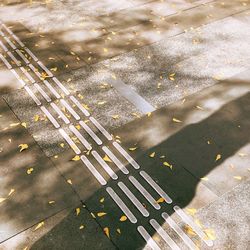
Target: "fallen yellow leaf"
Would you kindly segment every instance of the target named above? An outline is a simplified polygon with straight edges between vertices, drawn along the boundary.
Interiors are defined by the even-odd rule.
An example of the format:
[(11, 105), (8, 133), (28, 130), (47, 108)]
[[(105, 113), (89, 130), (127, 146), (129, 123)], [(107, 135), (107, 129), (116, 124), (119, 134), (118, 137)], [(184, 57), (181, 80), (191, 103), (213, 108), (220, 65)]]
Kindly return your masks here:
[(79, 161), (80, 160), (80, 156), (78, 155), (77, 155), (71, 159), (73, 160), (71, 161)]
[(80, 213), (80, 208), (76, 208), (76, 215), (78, 216)]
[(165, 162), (167, 161), (163, 162), (163, 165), (169, 167), (172, 171), (173, 166), (167, 162)]
[(30, 175), (32, 173), (34, 169), (32, 168), (30, 168), (27, 170), (27, 174)]
[(109, 158), (106, 154), (103, 158), (104, 161), (108, 162), (112, 162), (110, 158)]
[(44, 226), (44, 222), (43, 221), (39, 223), (38, 224), (34, 230), (35, 231), (43, 226)]
[(234, 176), (235, 179), (240, 180), (243, 178), (240, 176)]
[(26, 128), (27, 128), (27, 124), (24, 122), (22, 122), (21, 125)]
[(106, 226), (103, 230), (105, 234), (109, 239), (110, 237), (109, 228), (107, 227)]
[(102, 212), (100, 212), (96, 214), (98, 215), (96, 216), (100, 217), (104, 216), (108, 213)]
[(123, 222), (127, 220), (127, 217), (124, 215), (120, 217), (120, 221)]
[(196, 234), (192, 228), (188, 225), (185, 225), (184, 229), (188, 235), (192, 236), (196, 236)]
[(208, 238), (208, 239), (213, 240), (217, 239), (216, 238), (216, 237), (215, 233), (213, 229), (205, 229), (204, 231)]
[(164, 201), (166, 200), (162, 197), (160, 198), (155, 202), (159, 204), (160, 203), (166, 202)]
[(103, 198), (101, 198), (100, 201), (100, 203), (103, 203), (105, 199)]
[(152, 158), (155, 157), (155, 152), (153, 152), (148, 156)]
[(113, 120), (114, 119), (117, 119), (121, 116), (117, 115), (112, 115)]
[(0, 203), (1, 203), (7, 199), (5, 198), (1, 198), (0, 196)]
[(208, 178), (206, 177), (201, 177), (203, 178), (199, 178), (204, 181), (208, 181)]
[(217, 161), (221, 159), (221, 154), (218, 154), (216, 157), (215, 161)]
[(28, 148), (28, 144), (21, 144), (17, 147), (20, 147), (20, 152), (21, 152), (26, 149)]
[(197, 210), (193, 208), (190, 208), (186, 209), (186, 210), (189, 215), (190, 215), (194, 216), (197, 211)]
[(39, 115), (35, 115), (34, 117), (34, 121), (37, 122), (39, 119), (40, 118)]
[(129, 151), (134, 151), (138, 148), (136, 147), (133, 147), (129, 148)]
[(121, 230), (118, 228), (116, 231), (120, 234), (121, 234)]
[(79, 229), (82, 230), (84, 227), (84, 225), (80, 225)]
[(178, 119), (174, 118), (173, 117), (172, 121), (177, 123), (181, 123), (182, 121)]
[(19, 125), (21, 123), (13, 123), (9, 125), (11, 126), (9, 127), (14, 127)]
[(71, 186), (72, 184), (72, 183), (71, 179), (68, 179), (67, 181)]

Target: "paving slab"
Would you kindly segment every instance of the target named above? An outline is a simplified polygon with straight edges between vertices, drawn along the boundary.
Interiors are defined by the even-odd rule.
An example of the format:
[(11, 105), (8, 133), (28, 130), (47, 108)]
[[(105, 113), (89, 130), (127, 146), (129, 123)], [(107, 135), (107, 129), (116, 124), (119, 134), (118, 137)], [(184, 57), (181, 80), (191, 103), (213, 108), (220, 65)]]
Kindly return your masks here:
[[(89, 248), (98, 249), (117, 249), (106, 236), (90, 214), (80, 203), (75, 209), (66, 209), (40, 222), (28, 229), (6, 241), (0, 245), (0, 249), (4, 250), (13, 249), (42, 249), (46, 248), (51, 249), (91, 249)], [(41, 227), (37, 228), (39, 224)]]
[[(26, 124), (21, 125), (21, 123), (1, 98), (1, 126), (0, 124), (1, 132), (0, 146), (1, 150), (1, 195), (1, 227), (0, 240), (1, 242), (35, 224), (39, 221), (56, 213), (67, 207), (73, 206), (77, 203), (79, 203), (79, 199), (74, 190), (66, 182), (52, 163), (44, 154), (30, 135), (25, 128)], [(20, 151), (23, 146), (23, 152)]]

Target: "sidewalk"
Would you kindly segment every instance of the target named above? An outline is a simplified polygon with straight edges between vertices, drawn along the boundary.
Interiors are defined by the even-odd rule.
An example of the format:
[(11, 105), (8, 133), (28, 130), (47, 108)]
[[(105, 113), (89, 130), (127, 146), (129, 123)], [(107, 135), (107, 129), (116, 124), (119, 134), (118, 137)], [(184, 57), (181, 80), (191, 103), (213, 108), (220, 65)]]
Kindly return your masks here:
[(213, 1), (147, 1), (131, 0), (118, 2), (108, 1), (99, 2), (91, 1), (50, 1), (46, 4), (35, 1), (31, 4), (17, 1), (11, 4), (3, 3), (0, 7), (1, 22), (0, 45), (0, 74), (1, 78), (0, 115), (0, 164), (1, 168), (0, 211), (0, 249), (159, 249), (247, 249), (249, 241), (249, 154), (250, 99), (249, 1), (233, 1), (229, 2)]

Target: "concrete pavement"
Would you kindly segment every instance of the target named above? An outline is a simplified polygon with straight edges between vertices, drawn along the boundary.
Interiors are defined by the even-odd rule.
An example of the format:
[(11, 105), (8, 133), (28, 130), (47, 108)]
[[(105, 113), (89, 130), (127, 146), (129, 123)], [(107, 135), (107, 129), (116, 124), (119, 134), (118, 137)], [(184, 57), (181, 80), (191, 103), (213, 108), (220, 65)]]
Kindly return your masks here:
[[(148, 2), (134, 1), (114, 3), (107, 1), (92, 8), (91, 3), (51, 1), (44, 3), (35, 2), (31, 3), (17, 2), (11, 4), (3, 3), (1, 9), (4, 22), (1, 26), (1, 73), (3, 80), (1, 84), (2, 132), (1, 160), (5, 186), (1, 196), (2, 229), (2, 249), (66, 249), (111, 248), (132, 249), (150, 248), (157, 249), (196, 249), (224, 249), (247, 248), (247, 233), (249, 229), (247, 210), (249, 201), (246, 192), (238, 196), (239, 190), (247, 190), (249, 175), (249, 67), (248, 41), (249, 1), (234, 1), (227, 3), (216, 1), (203, 1), (172, 3), (157, 1)], [(235, 223), (245, 234), (240, 229), (234, 242), (227, 234), (236, 233), (226, 227), (229, 223)], [(26, 147), (26, 143), (30, 147), (19, 153), (18, 145)], [(149, 113), (148, 105), (158, 110)], [(233, 204), (243, 203), (232, 210)], [(216, 215), (214, 220), (213, 214), (217, 207)], [(53, 192), (55, 199), (49, 198)], [(19, 213), (17, 219), (12, 215)], [(22, 170), (20, 175), (16, 168)], [(39, 194), (34, 197), (34, 191)], [(223, 222), (217, 221), (223, 217)], [(20, 196), (16, 197), (17, 190)]]

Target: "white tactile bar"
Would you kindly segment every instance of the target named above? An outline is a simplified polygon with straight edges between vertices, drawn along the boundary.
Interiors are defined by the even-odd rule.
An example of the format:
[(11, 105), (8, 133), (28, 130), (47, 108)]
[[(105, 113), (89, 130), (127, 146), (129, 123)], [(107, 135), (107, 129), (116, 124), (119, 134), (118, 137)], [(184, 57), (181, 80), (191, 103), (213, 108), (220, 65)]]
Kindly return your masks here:
[(24, 86), (24, 88), (27, 92), (37, 105), (41, 105), (41, 103), (37, 97), (36, 97), (32, 91), (28, 86)]
[(79, 123), (84, 129), (92, 138), (98, 145), (102, 145), (102, 141), (97, 136), (90, 128), (90, 127), (86, 125), (87, 124), (82, 121), (79, 122)]
[(21, 47), (25, 47), (25, 46), (17, 36), (12, 33), (12, 35), (17, 42)]
[(0, 41), (0, 45), (6, 53), (7, 51), (8, 53), (8, 50), (4, 44), (3, 45), (2, 41)]
[(175, 211), (185, 223), (189, 225), (200, 238), (205, 242), (207, 246), (211, 247), (213, 246), (213, 242), (212, 240), (208, 240), (206, 235), (196, 223), (187, 215), (186, 214), (179, 206), (174, 206), (174, 209)]
[(135, 169), (139, 169), (140, 167), (136, 161), (123, 149), (121, 145), (116, 142), (113, 142), (114, 147), (122, 154), (125, 158)]
[(80, 120), (80, 117), (68, 103), (63, 99), (60, 100), (60, 101), (63, 106), (67, 109), (76, 120)]
[(20, 67), (21, 65), (20, 61), (18, 61), (16, 57), (9, 51), (7, 53), (12, 60), (16, 63), (16, 65)]
[(106, 181), (100, 174), (88, 159), (83, 155), (82, 154), (81, 159), (86, 166), (89, 170), (95, 177), (101, 185), (106, 185), (107, 183)]
[(140, 171), (140, 174), (157, 193), (169, 204), (173, 203), (172, 202), (172, 199), (168, 196), (156, 182), (144, 171)]
[(124, 193), (134, 205), (140, 212), (144, 217), (148, 217), (149, 216), (149, 212), (147, 210), (129, 189), (123, 182), (118, 182), (118, 185)]
[(136, 217), (134, 215), (126, 205), (121, 199), (115, 192), (111, 187), (107, 187), (106, 190), (114, 201), (119, 207), (130, 221), (132, 223), (136, 223), (137, 221)]
[(29, 64), (29, 61), (23, 54), (19, 49), (16, 49), (17, 54), (21, 57), (26, 64)]
[(45, 85), (57, 99), (60, 99), (61, 97), (58, 93), (51, 85), (47, 80), (44, 80), (43, 82)]
[(161, 207), (151, 195), (139, 182), (139, 181), (136, 180), (135, 177), (131, 176), (129, 176), (129, 179), (130, 181), (137, 189), (146, 199), (155, 209), (159, 210)]
[(81, 152), (80, 150), (73, 141), (68, 135), (61, 127), (59, 130), (59, 131), (62, 136), (63, 136), (66, 141), (76, 154), (80, 154)]
[(0, 35), (4, 37), (5, 35), (4, 34), (0, 29)]
[(114, 154), (105, 146), (102, 147), (103, 150), (108, 156), (115, 164), (124, 174), (128, 174), (130, 172), (127, 169)]
[(71, 94), (70, 93), (59, 80), (55, 77), (52, 78), (54, 82), (58, 85), (59, 89), (60, 87), (62, 91), (67, 95)]
[(69, 126), (70, 129), (80, 141), (84, 146), (87, 150), (91, 150), (92, 148), (90, 144), (88, 142), (76, 128), (72, 125)]
[(103, 127), (95, 118), (91, 117), (89, 119), (101, 132), (108, 140), (112, 140), (112, 137)]
[(172, 250), (181, 250), (178, 246), (171, 238), (166, 232), (159, 224), (155, 219), (151, 219), (150, 222), (151, 225), (157, 232), (168, 245)]
[(118, 177), (116, 174), (109, 166), (101, 157), (96, 151), (93, 151), (91, 152), (93, 156), (94, 156), (97, 161), (103, 168), (108, 174), (111, 178), (115, 180), (119, 178)]
[(70, 96), (70, 98), (78, 108), (82, 111), (85, 116), (90, 116), (89, 112), (84, 108), (81, 104), (74, 96)]
[(21, 84), (23, 87), (25, 84), (25, 83), (16, 72), (14, 69), (10, 69), (10, 70), (17, 79)]
[(9, 38), (4, 36), (4, 38), (7, 42), (12, 48), (13, 49), (14, 49), (15, 51), (16, 47), (9, 39)]
[(52, 77), (54, 75), (49, 71), (51, 70), (47, 70), (49, 69), (40, 61), (37, 61), (37, 64), (46, 72), (49, 77)]
[(157, 244), (152, 238), (149, 234), (145, 229), (143, 226), (139, 226), (138, 225), (137, 230), (146, 242), (149, 247), (154, 250), (161, 250), (161, 249)]
[(22, 67), (20, 67), (21, 70), (24, 74), (29, 80), (31, 83), (35, 83), (35, 81), (31, 75), (29, 74), (27, 70)]
[(41, 75), (35, 67), (31, 64), (28, 65), (33, 72), (34, 72), (40, 79)]
[(35, 87), (44, 98), (47, 102), (51, 102), (51, 99), (50, 98), (42, 88), (36, 83), (34, 85)]
[(13, 32), (4, 24), (2, 24), (2, 25), (9, 34), (13, 35)]
[(165, 212), (161, 214), (163, 215), (162, 216), (169, 225), (180, 237), (188, 247), (192, 250), (196, 250), (197, 248), (195, 244), (193, 242), (182, 230), (170, 216)]
[(2, 54), (0, 52), (0, 57), (1, 59), (8, 69), (12, 69), (12, 66), (10, 64)]
[(26, 47), (24, 48), (25, 50), (30, 56), (33, 60), (37, 62), (38, 60), (38, 58)]
[(50, 104), (52, 107), (57, 113), (63, 121), (67, 124), (71, 123), (70, 122), (69, 120), (60, 109), (55, 103), (52, 103)]
[(41, 106), (41, 109), (53, 125), (55, 128), (59, 128), (61, 126), (59, 124), (47, 109), (43, 106)]

